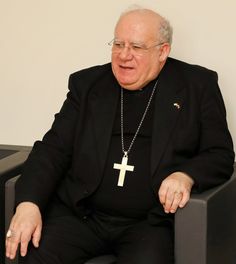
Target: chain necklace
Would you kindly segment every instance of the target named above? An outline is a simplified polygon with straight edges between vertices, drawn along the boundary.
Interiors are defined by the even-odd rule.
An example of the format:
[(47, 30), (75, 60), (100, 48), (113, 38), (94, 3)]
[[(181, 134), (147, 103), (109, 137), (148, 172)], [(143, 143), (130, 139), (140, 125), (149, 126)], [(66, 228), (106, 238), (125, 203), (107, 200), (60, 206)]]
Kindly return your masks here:
[(119, 179), (118, 178), (118, 183), (117, 185), (122, 187), (124, 184), (124, 182), (126, 171), (133, 171), (135, 166), (127, 165), (128, 161), (128, 155), (134, 143), (142, 125), (145, 118), (148, 110), (149, 110), (151, 102), (157, 86), (158, 80), (157, 80), (154, 85), (152, 92), (142, 117), (137, 129), (131, 142), (127, 150), (125, 150), (124, 141), (124, 111), (123, 107), (124, 103), (123, 89), (121, 86), (121, 144), (122, 148), (123, 156), (121, 164), (115, 163), (114, 164), (113, 168), (116, 169), (120, 170)]

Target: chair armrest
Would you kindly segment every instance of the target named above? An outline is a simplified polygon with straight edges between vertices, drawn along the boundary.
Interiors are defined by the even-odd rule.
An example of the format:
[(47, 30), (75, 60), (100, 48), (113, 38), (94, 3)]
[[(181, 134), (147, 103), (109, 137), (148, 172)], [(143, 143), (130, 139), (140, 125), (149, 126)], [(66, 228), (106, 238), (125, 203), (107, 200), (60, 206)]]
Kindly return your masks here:
[(0, 217), (0, 263), (4, 263), (5, 253), (4, 255), (5, 235), (5, 219), (3, 216), (5, 215), (5, 184), (7, 180), (21, 173), (23, 165), (28, 156), (31, 149), (31, 147), (24, 146), (4, 145), (0, 145), (0, 214), (2, 217)]
[(236, 202), (236, 178), (235, 171), (230, 180), (223, 184), (200, 194), (193, 194), (185, 208), (178, 210), (175, 216), (175, 248), (176, 264), (220, 264), (225, 263), (232, 264), (236, 262), (236, 212), (235, 208)]
[[(8, 179), (12, 180), (12, 177), (14, 177), (20, 173), (23, 165), (29, 154), (29, 150), (25, 150), (27, 151), (20, 151), (0, 160), (0, 185), (1, 201), (2, 205), (1, 208), (4, 208), (4, 201), (5, 199), (4, 194), (6, 191), (6, 183)], [(3, 229), (2, 226), (6, 225), (6, 223), (1, 223), (1, 229)], [(10, 197), (15, 193), (13, 190), (9, 196)], [(14, 196), (12, 196), (13, 198), (13, 202), (14, 200)]]
[(7, 155), (5, 158), (1, 158), (0, 161), (0, 177), (3, 178), (1, 177), (7, 173), (7, 172), (11, 171), (15, 168), (22, 165), (24, 163), (28, 156), (30, 151), (31, 151), (32, 147), (26, 146), (6, 145), (4, 145), (0, 144), (0, 152), (5, 151), (12, 153), (12, 154)]
[[(15, 186), (17, 179), (21, 176), (19, 175), (15, 177), (8, 180), (5, 184), (5, 233), (6, 233), (9, 227), (11, 219), (12, 219), (14, 213), (15, 199)], [(5, 259), (5, 264), (17, 264), (18, 262), (18, 258), (17, 256), (14, 260), (10, 260), (6, 258)]]
[(20, 176), (20, 175), (17, 176), (8, 180), (5, 184), (5, 232), (7, 232), (12, 217), (14, 213), (15, 195), (15, 184), (17, 180)]

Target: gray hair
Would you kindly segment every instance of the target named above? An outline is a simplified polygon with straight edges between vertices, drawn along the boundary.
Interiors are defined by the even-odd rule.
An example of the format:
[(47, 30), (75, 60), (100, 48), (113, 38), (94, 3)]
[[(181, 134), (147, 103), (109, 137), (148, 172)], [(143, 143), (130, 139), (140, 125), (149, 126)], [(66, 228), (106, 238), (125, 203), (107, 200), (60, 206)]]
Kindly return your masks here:
[(171, 46), (172, 41), (173, 31), (173, 29), (169, 21), (165, 18), (156, 12), (150, 9), (144, 8), (138, 5), (132, 5), (121, 14), (120, 18), (121, 18), (127, 14), (133, 12), (142, 12), (140, 13), (149, 12), (153, 12), (160, 20), (160, 25), (159, 29), (157, 33), (161, 43), (169, 43)]
[(162, 42), (166, 42), (170, 44), (171, 45), (172, 43), (173, 29), (168, 20), (163, 17), (161, 17), (160, 27), (159, 29), (160, 41)]

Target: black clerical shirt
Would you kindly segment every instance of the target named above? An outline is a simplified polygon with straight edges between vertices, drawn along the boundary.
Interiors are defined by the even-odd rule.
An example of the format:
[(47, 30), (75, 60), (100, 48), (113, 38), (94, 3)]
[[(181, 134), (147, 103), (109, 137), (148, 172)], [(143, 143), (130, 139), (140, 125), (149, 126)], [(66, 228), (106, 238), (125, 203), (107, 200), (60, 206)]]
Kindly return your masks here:
[[(128, 165), (134, 166), (134, 171), (126, 171), (124, 183), (123, 187), (117, 185), (120, 171), (113, 168), (115, 162), (120, 164), (123, 156), (121, 144), (121, 115), (120, 102), (118, 105), (111, 138), (110, 145), (103, 176), (101, 183), (96, 191), (89, 199), (89, 203), (94, 209), (111, 215), (135, 218), (145, 218), (149, 210), (155, 206), (157, 202), (157, 194), (154, 193), (151, 187), (150, 164), (150, 159), (153, 117), (154, 109), (154, 98), (153, 98), (141, 128), (128, 156)], [(124, 140), (125, 150), (128, 149), (140, 122), (152, 92), (156, 80), (154, 80), (141, 90), (135, 91), (124, 90)], [(156, 94), (158, 91), (158, 86), (155, 92)]]

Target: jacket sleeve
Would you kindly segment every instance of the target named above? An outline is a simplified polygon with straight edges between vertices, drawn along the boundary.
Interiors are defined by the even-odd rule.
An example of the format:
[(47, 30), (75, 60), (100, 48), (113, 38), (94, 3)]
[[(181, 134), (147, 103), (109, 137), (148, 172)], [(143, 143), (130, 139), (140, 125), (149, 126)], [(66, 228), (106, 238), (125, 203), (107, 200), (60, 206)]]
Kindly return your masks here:
[(55, 119), (50, 130), (47, 132), (42, 141), (36, 141), (30, 154), (28, 159), (25, 164), (22, 175), (17, 182), (16, 189), (16, 205), (23, 201), (30, 201), (38, 205), (41, 210), (44, 208), (47, 202), (67, 170), (70, 165), (72, 156), (75, 131), (80, 105), (80, 97), (78, 93), (78, 90), (74, 85), (72, 76), (69, 77), (69, 91), (66, 99), (59, 113), (55, 114)]
[(207, 85), (202, 88), (199, 102), (200, 106), (200, 139), (197, 154), (187, 161), (179, 166), (178, 170), (186, 173), (194, 179), (195, 183), (193, 190), (199, 192), (222, 183), (230, 177), (233, 171), (234, 155), (232, 139), (227, 126), (225, 106), (223, 100), (217, 81), (217, 75), (215, 72), (211, 72)]

